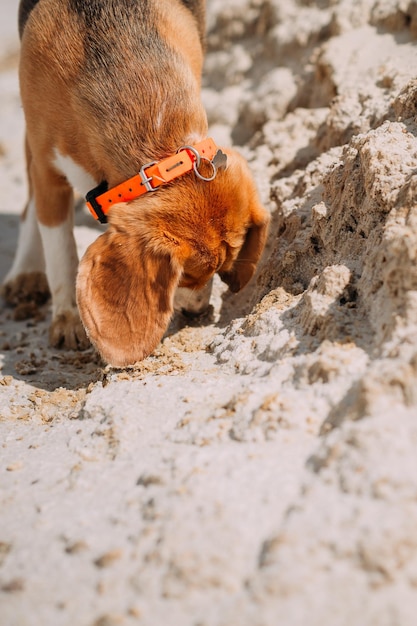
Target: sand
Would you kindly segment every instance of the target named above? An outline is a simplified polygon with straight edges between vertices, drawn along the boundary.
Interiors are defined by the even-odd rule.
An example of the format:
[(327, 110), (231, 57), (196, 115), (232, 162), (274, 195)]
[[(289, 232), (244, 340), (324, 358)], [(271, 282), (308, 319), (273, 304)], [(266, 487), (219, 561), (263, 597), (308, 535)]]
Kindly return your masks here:
[[(257, 275), (245, 291), (233, 297), (215, 280), (212, 312), (195, 322), (176, 314), (167, 335), (155, 353), (133, 369), (106, 369), (92, 349), (83, 353), (55, 351), (48, 346), (49, 305), (33, 303), (16, 313), (5, 305), (0, 312), (0, 626), (369, 626), (415, 626), (417, 610), (417, 129), (417, 2), (385, 0), (208, 0), (208, 45), (203, 90), (212, 135), (219, 144), (236, 146), (250, 161), (265, 206), (271, 211), (272, 223), (267, 249)], [(3, 0), (0, 12), (0, 279), (10, 267), (17, 236), (18, 217), (26, 198), (22, 113), (17, 82), (18, 43), (15, 23), (18, 0)], [(81, 205), (76, 213), (76, 234), (80, 255), (99, 232)]]

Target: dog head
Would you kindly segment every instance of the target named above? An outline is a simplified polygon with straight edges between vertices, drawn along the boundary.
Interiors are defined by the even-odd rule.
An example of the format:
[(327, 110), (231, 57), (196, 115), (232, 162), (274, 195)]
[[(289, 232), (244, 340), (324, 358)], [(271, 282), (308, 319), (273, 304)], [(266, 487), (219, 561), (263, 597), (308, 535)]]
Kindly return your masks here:
[(114, 366), (123, 367), (141, 360), (151, 353), (164, 335), (172, 315), (174, 294), (178, 286), (197, 290), (203, 288), (216, 271), (234, 293), (246, 285), (253, 275), (265, 244), (269, 219), (269, 215), (260, 203), (254, 182), (244, 159), (234, 151), (227, 149), (228, 166), (209, 182), (201, 180), (194, 174), (189, 174), (153, 194), (149, 193), (136, 200), (113, 206), (109, 214), (109, 228), (87, 250), (80, 263), (77, 281), (77, 301), (81, 317), (90, 339), (106, 362)]

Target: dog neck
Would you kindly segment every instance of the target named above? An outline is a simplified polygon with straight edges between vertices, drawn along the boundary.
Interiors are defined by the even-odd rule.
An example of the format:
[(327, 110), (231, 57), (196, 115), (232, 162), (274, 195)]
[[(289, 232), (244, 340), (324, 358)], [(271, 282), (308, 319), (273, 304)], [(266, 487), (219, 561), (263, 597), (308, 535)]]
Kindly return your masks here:
[[(185, 145), (178, 149), (175, 154), (159, 161), (153, 161), (142, 166), (136, 175), (110, 189), (106, 180), (86, 194), (86, 200), (87, 206), (94, 217), (102, 223), (107, 223), (107, 213), (115, 204), (129, 202), (147, 193), (156, 191), (159, 187), (193, 171), (199, 179), (209, 182), (215, 178), (218, 170), (226, 167), (227, 157), (216, 145), (212, 139), (208, 138), (193, 146)], [(201, 172), (202, 161), (208, 164), (210, 169), (208, 175)]]

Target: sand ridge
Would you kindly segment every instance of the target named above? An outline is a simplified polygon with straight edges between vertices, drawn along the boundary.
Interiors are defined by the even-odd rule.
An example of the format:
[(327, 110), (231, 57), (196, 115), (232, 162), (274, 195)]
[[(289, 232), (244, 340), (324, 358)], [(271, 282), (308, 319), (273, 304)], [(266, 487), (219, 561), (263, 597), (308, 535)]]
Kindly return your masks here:
[[(196, 322), (177, 315), (158, 350), (136, 367), (120, 371), (105, 367), (92, 349), (83, 353), (61, 352), (47, 346), (49, 304), (33, 303), (17, 317), (6, 305), (0, 311), (0, 613), (2, 626), (162, 626), (306, 626), (414, 626), (417, 607), (417, 454), (417, 269), (416, 173), (417, 169), (416, 67), (417, 3), (413, 0), (320, 0), (209, 0), (203, 96), (212, 135), (219, 144), (232, 144), (247, 157), (273, 221), (267, 248), (256, 277), (245, 291), (232, 297), (216, 279), (211, 312)], [(18, 216), (26, 197), (23, 155), (23, 120), (17, 85), (17, 0), (2, 3), (0, 30), (0, 178), (0, 275), (10, 266), (17, 235)], [(76, 212), (76, 236), (80, 254), (100, 232), (81, 205)]]

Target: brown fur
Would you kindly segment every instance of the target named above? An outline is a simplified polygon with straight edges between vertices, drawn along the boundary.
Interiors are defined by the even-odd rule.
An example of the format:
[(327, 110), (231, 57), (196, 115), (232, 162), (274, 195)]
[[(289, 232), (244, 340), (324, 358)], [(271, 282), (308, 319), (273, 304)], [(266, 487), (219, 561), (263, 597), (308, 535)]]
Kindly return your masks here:
[[(27, 161), (39, 222), (49, 227), (63, 224), (72, 208), (72, 190), (67, 180), (53, 165), (54, 151), (70, 157), (98, 182), (106, 180), (111, 187), (134, 175), (143, 164), (172, 154), (183, 144), (203, 139), (207, 133), (207, 122), (199, 92), (203, 58), (204, 0), (38, 0), (23, 0), (20, 12), (20, 29), (22, 33), (20, 81), (27, 128)], [(193, 173), (135, 201), (114, 206), (109, 213), (109, 229), (90, 246), (80, 264), (77, 285), (77, 303), (87, 333), (106, 361), (116, 366), (125, 366), (143, 358), (151, 352), (163, 336), (173, 311), (173, 296), (177, 286), (200, 290), (216, 271), (234, 292), (240, 290), (252, 277), (264, 246), (269, 216), (260, 203), (250, 172), (242, 157), (229, 149), (227, 170), (219, 172), (213, 182), (200, 181)], [(65, 311), (55, 323), (57, 334), (53, 343), (73, 346), (78, 340), (71, 328), (78, 325)]]

